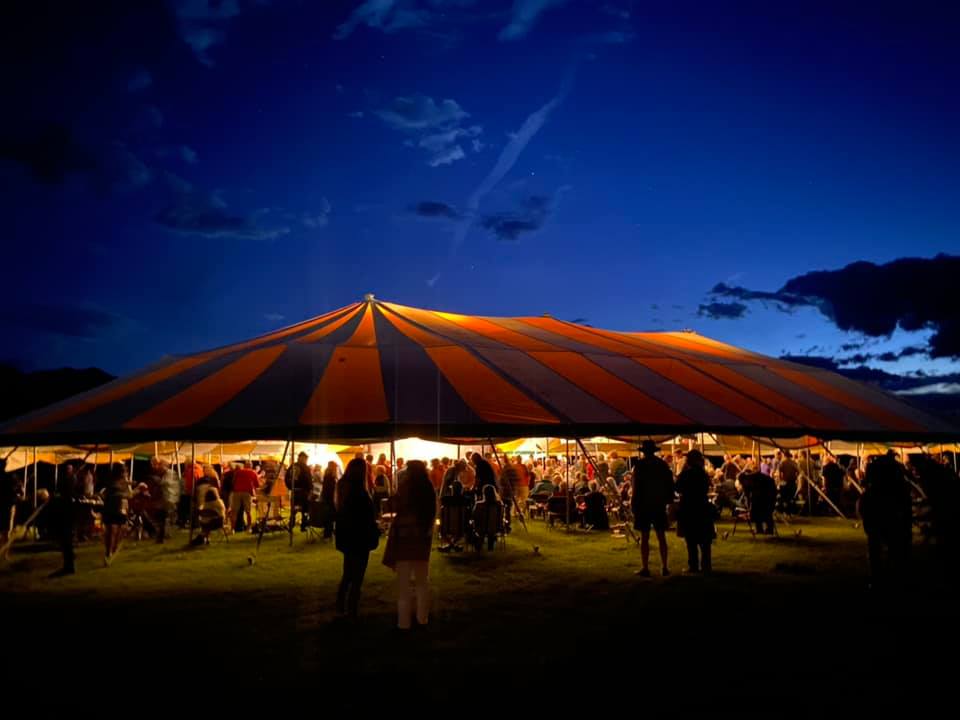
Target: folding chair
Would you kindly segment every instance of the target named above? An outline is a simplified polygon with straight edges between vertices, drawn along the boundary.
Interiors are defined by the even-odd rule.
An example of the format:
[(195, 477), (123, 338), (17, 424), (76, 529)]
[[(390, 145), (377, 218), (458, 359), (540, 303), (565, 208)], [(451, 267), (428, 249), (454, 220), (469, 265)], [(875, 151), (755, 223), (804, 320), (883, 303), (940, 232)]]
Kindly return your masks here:
[(467, 529), (467, 508), (464, 504), (454, 505), (441, 505), (440, 515), (439, 538), (440, 544), (439, 551), (444, 552), (452, 550), (457, 551), (462, 551), (463, 547), (458, 543), (465, 538)]
[(483, 507), (480, 512), (474, 512), (474, 531), (479, 540), (475, 547), (479, 547), (492, 536), (496, 545), (502, 549), (506, 548), (506, 532), (503, 506), (501, 502), (493, 505)]

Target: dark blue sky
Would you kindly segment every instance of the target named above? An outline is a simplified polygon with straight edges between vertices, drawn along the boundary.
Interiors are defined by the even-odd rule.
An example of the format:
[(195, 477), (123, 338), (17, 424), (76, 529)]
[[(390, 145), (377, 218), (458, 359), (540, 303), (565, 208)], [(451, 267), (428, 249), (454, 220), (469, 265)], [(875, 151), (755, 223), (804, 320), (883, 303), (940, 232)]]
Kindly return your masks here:
[(623, 330), (691, 329), (762, 352), (837, 356), (866, 348), (869, 364), (891, 370), (955, 371), (959, 349), (932, 361), (919, 351), (886, 363), (875, 356), (926, 344), (947, 321), (935, 314), (896, 309), (892, 337), (838, 320), (837, 299), (815, 288), (789, 314), (781, 301), (710, 293), (716, 284), (771, 293), (812, 270), (838, 271), (859, 260), (877, 263), (960, 251), (960, 20), (947, 4), (746, 3), (512, 0), (369, 0), (365, 2), (185, 2), (95, 3), (75, 9), (33, 2), (5, 11), (4, 86), (8, 88), (0, 166), (5, 233), (4, 359), (29, 367), (96, 365), (121, 374), (169, 353), (189, 352), (260, 333), (360, 299), (365, 292), (406, 304), (477, 314), (542, 314)]

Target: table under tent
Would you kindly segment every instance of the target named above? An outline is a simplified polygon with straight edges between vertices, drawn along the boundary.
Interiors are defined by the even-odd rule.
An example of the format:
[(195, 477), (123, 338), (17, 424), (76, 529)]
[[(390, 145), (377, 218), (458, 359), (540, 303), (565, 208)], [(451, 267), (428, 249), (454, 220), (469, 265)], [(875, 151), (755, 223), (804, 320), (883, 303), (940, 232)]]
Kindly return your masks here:
[[(203, 352), (165, 357), (147, 369), (0, 425), (0, 440), (9, 468), (62, 458), (69, 452), (104, 462), (154, 454), (220, 459), (249, 457), (267, 447), (274, 457), (294, 458), (299, 446), (335, 455), (389, 448), (391, 463), (398, 455), (397, 442), (440, 443), (457, 451), (494, 448), (506, 452), (570, 454), (569, 446), (595, 464), (595, 455), (612, 447), (634, 449), (645, 437), (679, 445), (709, 442), (719, 451), (754, 452), (762, 449), (845, 443), (892, 443), (914, 447), (958, 441), (960, 430), (892, 395), (826, 370), (768, 357), (688, 332), (616, 332), (562, 321), (552, 317), (484, 317), (407, 307), (365, 296), (365, 300), (261, 336)], [(412, 445), (410, 452), (420, 452), (429, 445)]]

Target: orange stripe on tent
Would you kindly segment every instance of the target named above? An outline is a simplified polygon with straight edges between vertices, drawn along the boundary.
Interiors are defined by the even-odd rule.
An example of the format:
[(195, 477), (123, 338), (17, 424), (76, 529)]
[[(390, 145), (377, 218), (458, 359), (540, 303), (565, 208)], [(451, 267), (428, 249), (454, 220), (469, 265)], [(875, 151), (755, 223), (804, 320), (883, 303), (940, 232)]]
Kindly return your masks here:
[(125, 428), (157, 428), (180, 427), (198, 423), (235, 396), (267, 369), (286, 349), (287, 345), (272, 345), (272, 346), (251, 351), (223, 368), (164, 401), (126, 423)]
[(761, 427), (795, 427), (796, 424), (780, 414), (726, 386), (681, 361), (655, 358), (633, 358), (635, 362), (645, 366), (673, 382), (708, 400), (743, 419), (749, 423)]
[(422, 325), (430, 331), (449, 338), (453, 342), (460, 345), (479, 346), (499, 346), (497, 342), (469, 330), (451, 321), (439, 316), (434, 312), (390, 303), (380, 303), (391, 311), (404, 318)]
[(557, 418), (504, 379), (462, 347), (455, 346), (425, 348), (427, 353), (453, 387), (471, 409), (486, 421), (497, 422), (534, 424), (541, 423), (558, 423)]
[(524, 323), (588, 345), (623, 355), (635, 355), (635, 347), (621, 340), (587, 331), (572, 324), (562, 323), (552, 318), (541, 318), (532, 317), (519, 319)]
[(353, 319), (359, 313), (359, 307), (356, 305), (354, 311), (346, 314), (329, 324), (313, 332), (298, 339), (297, 342), (306, 343), (311, 343), (319, 341)]
[(577, 353), (564, 351), (565, 352), (530, 352), (531, 356), (603, 402), (636, 421), (653, 424), (679, 425), (691, 423), (690, 419), (645, 394), (632, 385), (626, 382)]
[(211, 359), (210, 353), (181, 359), (157, 370), (151, 371), (110, 388), (104, 389), (93, 396), (53, 411), (40, 417), (28, 420), (11, 428), (10, 432), (25, 432), (38, 430), (87, 412), (128, 396), (154, 384), (164, 381)]
[(758, 397), (763, 399), (764, 403), (803, 425), (821, 429), (827, 428), (832, 429), (842, 428), (843, 424), (773, 390), (762, 384), (740, 374), (730, 367), (715, 362), (694, 360), (687, 360), (689, 364), (710, 376), (730, 386), (749, 397)]
[(347, 347), (341, 344), (334, 352), (321, 380), (300, 416), (300, 423), (310, 425), (364, 423), (383, 422), (389, 420), (389, 416), (383, 383), (379, 351), (374, 347)]
[(455, 344), (453, 342), (420, 328), (405, 320), (392, 312), (382, 312), (382, 315), (399, 331), (415, 342), (424, 347), (435, 347)]
[(321, 323), (342, 313), (347, 314), (358, 307), (360, 303), (355, 303), (345, 308), (341, 308), (275, 332), (254, 339), (211, 351), (211, 357), (218, 357), (227, 353), (247, 349), (251, 349), (260, 345), (285, 338)]
[(528, 351), (549, 351), (558, 350), (557, 346), (548, 343), (534, 337), (528, 336), (497, 324), (485, 318), (468, 316), (458, 314), (436, 311), (432, 312), (439, 317), (448, 320), (476, 333), (517, 349)]
[(658, 352), (662, 353), (665, 346), (674, 350), (688, 351), (715, 356), (747, 363), (756, 363), (758, 359), (756, 355), (725, 346), (720, 343), (709, 345), (690, 338), (702, 339), (695, 335), (684, 333), (630, 333), (624, 334), (654, 345)]
[(908, 431), (927, 430), (923, 426), (881, 408), (874, 404), (818, 379), (810, 372), (800, 371), (776, 365), (770, 364), (767, 368), (781, 376), (818, 394), (841, 404), (875, 421), (892, 429)]
[(342, 346), (360, 347), (376, 347), (377, 343), (373, 314), (373, 308), (372, 304), (368, 304), (365, 310), (362, 318), (356, 329), (348, 341), (342, 344)]

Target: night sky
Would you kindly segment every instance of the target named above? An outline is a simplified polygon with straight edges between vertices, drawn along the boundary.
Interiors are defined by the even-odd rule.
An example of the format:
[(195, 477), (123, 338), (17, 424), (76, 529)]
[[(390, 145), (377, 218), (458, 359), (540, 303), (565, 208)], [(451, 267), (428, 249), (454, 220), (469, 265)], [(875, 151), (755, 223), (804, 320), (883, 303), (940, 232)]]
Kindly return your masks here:
[(4, 257), (3, 360), (25, 369), (93, 366), (124, 374), (168, 354), (191, 352), (259, 334), (361, 299), (365, 293), (408, 305), (486, 315), (543, 314), (619, 330), (692, 329), (770, 355), (809, 356), (955, 385), (960, 355), (960, 232), (960, 19), (950, 3), (871, 4), (508, 0), (380, 0), (325, 2), (179, 0), (167, 3), (14, 3), (3, 10), (3, 134), (0, 140)]

